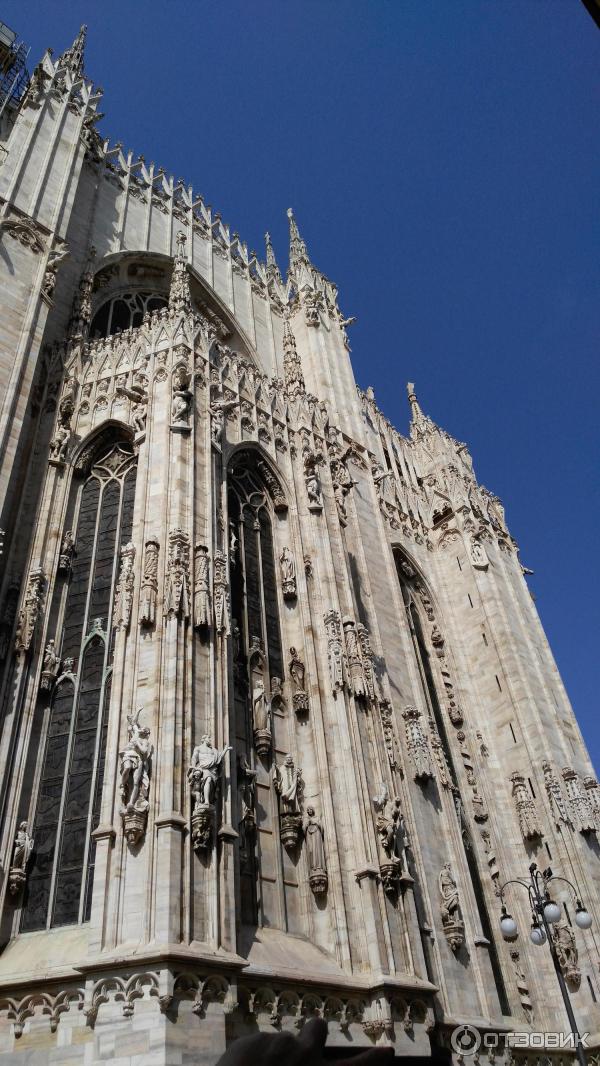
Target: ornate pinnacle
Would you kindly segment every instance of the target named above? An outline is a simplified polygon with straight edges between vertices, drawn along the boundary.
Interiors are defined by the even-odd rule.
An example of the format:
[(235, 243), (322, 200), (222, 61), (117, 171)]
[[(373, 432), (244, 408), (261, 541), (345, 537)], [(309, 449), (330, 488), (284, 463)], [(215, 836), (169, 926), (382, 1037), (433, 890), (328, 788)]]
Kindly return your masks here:
[(295, 220), (292, 208), (289, 208), (287, 212), (290, 229), (290, 267), (302, 262), (308, 263), (309, 259), (306, 245), (300, 236), (297, 224)]
[(424, 415), (416, 396), (414, 383), (407, 383), (407, 391), (408, 397), (411, 407), (411, 424), (410, 431), (413, 438), (427, 432), (435, 426), (430, 418)]
[(65, 51), (60, 58), (57, 65), (59, 69), (68, 69), (74, 77), (81, 77), (83, 73), (84, 52), (87, 33), (87, 27), (85, 24), (81, 26), (78, 34), (70, 48)]
[(266, 251), (267, 278), (269, 281), (274, 279), (280, 282), (282, 281), (280, 272), (276, 261), (270, 235), (267, 231), (265, 234)]
[(284, 374), (286, 390), (289, 396), (293, 397), (300, 393), (305, 393), (305, 385), (300, 357), (297, 352), (295, 339), (290, 325), (289, 314), (286, 310), (284, 318), (283, 345), (284, 353)]
[(186, 236), (181, 230), (176, 237), (177, 252), (175, 260), (169, 295), (169, 308), (177, 312), (189, 312), (191, 308), (191, 296), (185, 255), (186, 243)]

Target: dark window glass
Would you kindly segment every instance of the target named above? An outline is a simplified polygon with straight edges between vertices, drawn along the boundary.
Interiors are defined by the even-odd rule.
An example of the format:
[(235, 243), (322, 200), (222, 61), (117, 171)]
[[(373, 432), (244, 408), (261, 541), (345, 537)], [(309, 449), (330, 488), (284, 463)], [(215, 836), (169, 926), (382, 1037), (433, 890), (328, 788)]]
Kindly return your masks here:
[(283, 679), (283, 670), (280, 635), (277, 598), (277, 589), (272, 535), (270, 519), (264, 507), (260, 513), (261, 547), (264, 604), (267, 634), (267, 645), (270, 676)]
[[(63, 623), (61, 659), (73, 658), (77, 683), (65, 679), (58, 684), (51, 702), (33, 833), (35, 844), (22, 913), (22, 930), (46, 928), (50, 911), (52, 925), (76, 923), (80, 917), (83, 891), (83, 918), (89, 918), (96, 848), (89, 835), (99, 822), (108, 718), (110, 662), (112, 650), (100, 635), (87, 639), (96, 618), (101, 618), (104, 633), (109, 629), (120, 547), (131, 538), (136, 472), (130, 447), (121, 443), (104, 451), (84, 485), (73, 485), (74, 499), (79, 495), (79, 510), (70, 506), (70, 513), (78, 514), (75, 533), (75, 549)], [(58, 611), (59, 588), (53, 606)]]
[(254, 514), (248, 508), (244, 515), (244, 540), (247, 620), (249, 640), (254, 636), (263, 638), (260, 597), (260, 576), (258, 546), (258, 538)]

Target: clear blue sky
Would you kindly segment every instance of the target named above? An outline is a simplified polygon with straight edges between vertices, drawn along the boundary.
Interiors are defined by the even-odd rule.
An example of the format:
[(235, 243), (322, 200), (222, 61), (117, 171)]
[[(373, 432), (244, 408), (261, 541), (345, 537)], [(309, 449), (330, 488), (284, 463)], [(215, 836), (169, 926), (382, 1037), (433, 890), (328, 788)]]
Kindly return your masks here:
[(82, 21), (89, 24), (86, 72), (105, 89), (102, 132), (194, 184), (250, 246), (262, 250), (264, 230), (271, 230), (282, 269), (287, 265), (286, 207), (293, 205), (314, 262), (339, 285), (342, 310), (359, 318), (350, 335), (358, 384), (374, 386), (380, 405), (400, 430), (407, 431), (406, 380), (414, 380), (425, 411), (470, 446), (479, 479), (502, 498), (525, 565), (536, 570), (530, 584), (582, 729), (599, 770), (598, 672), (599, 608), (598, 384), (600, 246), (598, 222), (600, 143), (598, 139), (600, 34), (579, 0), (269, 0), (98, 2), (20, 3), (3, 2), (1, 16), (30, 44), (34, 61), (49, 44), (58, 52), (70, 43)]

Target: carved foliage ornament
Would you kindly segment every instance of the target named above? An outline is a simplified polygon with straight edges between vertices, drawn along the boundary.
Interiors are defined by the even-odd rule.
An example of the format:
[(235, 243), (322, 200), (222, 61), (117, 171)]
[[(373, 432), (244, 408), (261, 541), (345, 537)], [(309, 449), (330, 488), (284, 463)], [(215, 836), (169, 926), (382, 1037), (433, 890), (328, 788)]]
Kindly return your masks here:
[(153, 539), (147, 541), (145, 546), (144, 565), (140, 597), (140, 625), (149, 627), (154, 625), (156, 620), (156, 610), (158, 583), (158, 570), (159, 542)]
[(336, 610), (332, 609), (324, 617), (328, 648), (328, 660), (331, 684), (334, 694), (344, 688), (343, 649), (342, 645), (340, 616)]
[(185, 619), (189, 618), (189, 537), (181, 528), (170, 530), (166, 581), (164, 611), (166, 615)]
[(415, 780), (426, 780), (433, 776), (430, 751), (428, 741), (421, 724), (421, 712), (413, 706), (407, 706), (403, 712), (403, 717), (405, 722), (406, 738), (408, 753), (413, 764)]
[(516, 809), (522, 836), (524, 841), (532, 840), (543, 836), (534, 802), (527, 789), (524, 776), (516, 770), (511, 776), (513, 798)]
[(40, 568), (33, 568), (29, 575), (24, 602), (19, 612), (15, 642), (16, 652), (27, 652), (30, 648), (35, 628), (41, 607), (45, 580), (44, 571)]
[(210, 559), (207, 546), (197, 543), (194, 550), (194, 627), (201, 630), (210, 627), (210, 579), (209, 575)]
[(121, 567), (116, 590), (113, 618), (113, 627), (126, 632), (129, 628), (130, 620), (133, 601), (135, 546), (130, 542), (121, 549)]

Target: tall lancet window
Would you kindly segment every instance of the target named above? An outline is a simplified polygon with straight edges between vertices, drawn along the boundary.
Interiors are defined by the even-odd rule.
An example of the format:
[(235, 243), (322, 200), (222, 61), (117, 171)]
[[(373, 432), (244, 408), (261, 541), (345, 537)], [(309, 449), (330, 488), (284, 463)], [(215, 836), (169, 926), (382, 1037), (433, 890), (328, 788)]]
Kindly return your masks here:
[(35, 845), (21, 921), (22, 932), (88, 920), (90, 914), (95, 848), (91, 834), (98, 823), (103, 776), (113, 647), (111, 617), (121, 547), (131, 539), (136, 472), (135, 458), (128, 442), (107, 443), (105, 437), (84, 482), (74, 483), (65, 528), (74, 532), (75, 548), (68, 582), (58, 575), (51, 616), (56, 619), (56, 649), (62, 664), (48, 707), (39, 706), (42, 741), (36, 775), (38, 782), (33, 834)]
[[(425, 620), (422, 615), (423, 607), (417, 599), (410, 581), (406, 579), (404, 569), (408, 563), (399, 552), (395, 551), (394, 555), (417, 665), (426, 706), (437, 727), (452, 779), (456, 806), (465, 858), (469, 871), (482, 932), (489, 943), (488, 949), (490, 962), (501, 1011), (508, 1016), (511, 1012), (505, 985), (472, 839), (472, 829), (465, 813), (465, 805), (461, 794), (439, 695), (433, 664), (435, 657), (425, 636), (426, 628)], [(431, 603), (423, 586), (422, 590), (431, 610)]]
[[(240, 837), (241, 922), (295, 930), (299, 911), (297, 865), (280, 843), (277, 797), (273, 787), (272, 775), (274, 762), (281, 766), (288, 752), (293, 751), (292, 725), (281, 692), (284, 671), (280, 625), (280, 611), (273, 529), (276, 518), (270, 494), (258, 470), (256, 456), (249, 450), (236, 456), (228, 477), (235, 718), (239, 790), (238, 822)], [(249, 818), (247, 809), (252, 794), (254, 811)]]

